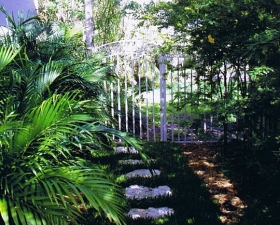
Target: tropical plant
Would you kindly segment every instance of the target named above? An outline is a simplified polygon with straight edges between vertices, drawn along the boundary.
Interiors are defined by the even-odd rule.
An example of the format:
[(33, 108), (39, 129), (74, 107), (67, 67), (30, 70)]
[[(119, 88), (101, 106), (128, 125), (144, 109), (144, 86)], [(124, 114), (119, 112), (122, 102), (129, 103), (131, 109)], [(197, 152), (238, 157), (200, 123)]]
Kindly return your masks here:
[(118, 224), (123, 224), (122, 211), (123, 204), (122, 193), (118, 187), (106, 177), (103, 171), (93, 168), (87, 167), (84, 159), (74, 156), (73, 152), (73, 148), (69, 139), (71, 136), (87, 139), (89, 138), (94, 139), (94, 132), (101, 132), (105, 129), (92, 122), (96, 120), (90, 116), (79, 112), (83, 103), (79, 104), (74, 98), (74, 96), (62, 95), (54, 95), (41, 103), (42, 104), (34, 108), (23, 116), (22, 120), (14, 120), (1, 124), (1, 191), (1, 211), (2, 223), (9, 224), (67, 224), (70, 222), (74, 224), (79, 224), (81, 210), (85, 210), (89, 207), (94, 207), (97, 211), (104, 210), (108, 217), (113, 220)]
[(83, 58), (83, 54), (71, 54), (74, 50), (73, 41), (66, 30), (62, 31), (55, 26), (39, 26), (43, 22), (35, 18), (17, 24), (13, 22), (9, 34), (1, 39), (0, 48), (0, 94), (0, 147), (0, 223), (8, 225), (15, 224), (80, 224), (82, 220), (82, 212), (92, 207), (99, 213), (103, 212), (109, 219), (117, 224), (125, 224), (123, 211), (125, 204), (123, 193), (114, 182), (110, 180), (104, 172), (88, 162), (85, 156), (93, 151), (104, 149), (111, 149), (110, 144), (114, 135), (137, 147), (137, 142), (126, 134), (116, 131), (104, 125), (112, 121), (107, 114), (106, 94), (102, 91), (100, 81), (109, 78), (106, 73), (109, 67), (102, 65), (99, 57)]

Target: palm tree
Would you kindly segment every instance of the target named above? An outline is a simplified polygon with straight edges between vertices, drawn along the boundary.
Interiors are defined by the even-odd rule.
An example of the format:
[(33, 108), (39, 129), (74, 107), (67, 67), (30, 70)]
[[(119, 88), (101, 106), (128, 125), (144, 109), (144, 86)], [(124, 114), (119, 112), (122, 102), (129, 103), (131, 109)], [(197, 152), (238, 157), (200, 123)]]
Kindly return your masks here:
[[(75, 146), (81, 146), (85, 143), (92, 143), (92, 148), (96, 149), (104, 146), (104, 140), (110, 141), (113, 134), (138, 147), (136, 143), (125, 134), (104, 126), (110, 119), (106, 113), (106, 106), (105, 95), (100, 86), (99, 80), (106, 80), (108, 68), (101, 65), (98, 58), (83, 59), (81, 54), (71, 54), (71, 48), (66, 51), (67, 45), (71, 44), (65, 35), (66, 31), (60, 32), (49, 30), (52, 26), (38, 26), (38, 20), (34, 18), (16, 25), (11, 29), (12, 33), (2, 39), (0, 46), (0, 148), (0, 224), (10, 225), (27, 224), (79, 224), (82, 219), (81, 215), (84, 210), (91, 208), (106, 214), (108, 218), (118, 224), (125, 224), (123, 209), (125, 205), (124, 196), (120, 188), (110, 180), (102, 170), (88, 166), (86, 159), (75, 155)], [(84, 151), (84, 147), (80, 147), (80, 151)]]

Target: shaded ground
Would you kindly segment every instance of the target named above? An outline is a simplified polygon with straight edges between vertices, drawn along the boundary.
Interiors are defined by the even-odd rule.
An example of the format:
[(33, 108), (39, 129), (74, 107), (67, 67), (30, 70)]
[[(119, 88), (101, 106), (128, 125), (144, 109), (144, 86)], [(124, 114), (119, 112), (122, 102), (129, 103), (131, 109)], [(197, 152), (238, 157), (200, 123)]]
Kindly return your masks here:
[(184, 147), (183, 155), (187, 157), (188, 161), (188, 165), (193, 169), (194, 173), (202, 179), (205, 183), (205, 185), (208, 189), (214, 201), (219, 204), (221, 213), (220, 219), (222, 223), (227, 225), (238, 224), (243, 216), (244, 211), (247, 207), (247, 205), (242, 198), (238, 195), (238, 186), (226, 176), (222, 167), (222, 162), (217, 159), (219, 159), (217, 150), (221, 147), (216, 144), (187, 144)]
[[(272, 147), (262, 149), (258, 151), (248, 147), (242, 143), (229, 143), (227, 154), (223, 151), (223, 146), (217, 143), (203, 144), (188, 144), (184, 145), (167, 142), (152, 142), (147, 144), (143, 147), (144, 151), (150, 158), (155, 159), (152, 164), (153, 168), (159, 168), (162, 172), (160, 176), (156, 176), (151, 179), (137, 177), (126, 180), (118, 180), (119, 184), (124, 188), (136, 184), (154, 188), (163, 185), (168, 185), (172, 191), (172, 197), (162, 197), (154, 199), (133, 199), (129, 200), (129, 207), (134, 208), (165, 207), (167, 206), (174, 209), (174, 215), (170, 217), (164, 217), (159, 220), (140, 219), (134, 220), (128, 220), (128, 225), (153, 225), (157, 224), (168, 225), (216, 225), (220, 224), (231, 225), (261, 225), (265, 224), (270, 225), (279, 225), (280, 217), (280, 163), (279, 158), (272, 154)], [(116, 174), (125, 174), (137, 169), (143, 169), (141, 164), (137, 163), (130, 165), (123, 163), (121, 166), (116, 163), (117, 159), (127, 160), (128, 158), (122, 154), (118, 154), (104, 159), (103, 162), (111, 162)], [(93, 224), (92, 219), (83, 225), (101, 224), (102, 225), (112, 224), (107, 222), (102, 219), (96, 218)], [(135, 160), (140, 160), (136, 154), (131, 154), (129, 158), (131, 162), (131, 157)]]
[[(156, 176), (152, 179), (134, 178), (128, 180), (121, 183), (122, 187), (127, 187), (132, 184), (136, 184), (151, 187), (157, 187), (163, 185), (167, 185), (172, 191), (172, 196), (166, 197), (161, 197), (150, 199), (149, 198), (138, 200), (139, 199), (132, 200), (134, 199), (129, 200), (130, 208), (140, 208), (145, 209), (151, 207), (168, 207), (174, 209), (174, 215), (166, 217), (159, 218), (155, 220), (146, 219), (128, 220), (128, 225), (150, 225), (154, 224), (175, 225), (185, 225), (189, 224), (198, 225), (203, 225), (207, 224), (212, 225), (216, 225), (221, 224), (219, 217), (220, 213), (218, 204), (211, 199), (211, 195), (206, 188), (202, 184), (201, 180), (186, 163), (186, 159), (182, 154), (182, 145), (168, 142), (161, 142), (153, 143), (147, 143), (143, 148), (146, 153), (153, 159), (156, 159), (153, 164), (152, 168), (159, 168), (162, 172), (160, 176)], [(126, 171), (124, 164), (121, 173)]]

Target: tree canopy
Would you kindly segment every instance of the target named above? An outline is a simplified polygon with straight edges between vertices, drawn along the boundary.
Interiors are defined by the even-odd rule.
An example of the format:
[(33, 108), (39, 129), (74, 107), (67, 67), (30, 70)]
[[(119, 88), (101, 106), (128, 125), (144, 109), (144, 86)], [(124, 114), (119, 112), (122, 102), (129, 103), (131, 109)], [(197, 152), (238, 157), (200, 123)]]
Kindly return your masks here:
[[(98, 0), (92, 2), (91, 7), (90, 5), (86, 6), (92, 8), (87, 10), (93, 10), (94, 26), (94, 44), (98, 46), (107, 43), (118, 40), (122, 35), (122, 31), (120, 28), (121, 19), (124, 12), (123, 12), (120, 0)], [(39, 10), (40, 16), (48, 20), (64, 24), (65, 25), (75, 26), (82, 31), (84, 25), (85, 13), (84, 8), (86, 4), (91, 3), (91, 1), (77, 0), (61, 0), (57, 1), (55, 0), (51, 0), (45, 1), (39, 0)]]
[(236, 118), (242, 119), (243, 128), (250, 127), (251, 137), (259, 138), (264, 142), (272, 138), (274, 143), (280, 127), (278, 113), (280, 95), (279, 88), (279, 49), (280, 1), (276, 0), (270, 1), (245, 0), (233, 1), (227, 0), (217, 1), (193, 0), (187, 1), (177, 0), (172, 2), (163, 2), (156, 4), (152, 7), (147, 8), (146, 14), (141, 18), (145, 20), (149, 19), (161, 29), (173, 27), (172, 45), (177, 45), (183, 51), (195, 59), (193, 65), (197, 72), (199, 78), (205, 82), (206, 90), (195, 96), (208, 100), (208, 104), (212, 104), (212, 108), (223, 114), (225, 121), (227, 121), (229, 114), (234, 114)]

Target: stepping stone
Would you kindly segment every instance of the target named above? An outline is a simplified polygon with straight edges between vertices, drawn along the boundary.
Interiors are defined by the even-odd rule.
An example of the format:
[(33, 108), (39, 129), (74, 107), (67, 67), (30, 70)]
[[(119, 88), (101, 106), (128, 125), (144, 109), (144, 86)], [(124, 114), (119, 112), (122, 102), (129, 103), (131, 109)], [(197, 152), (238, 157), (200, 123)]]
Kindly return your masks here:
[(153, 172), (153, 174), (151, 172), (149, 169), (137, 169), (139, 170), (135, 170), (126, 174), (125, 176), (129, 179), (130, 178), (138, 177), (149, 178), (153, 176), (154, 175), (155, 176), (161, 175), (160, 174), (160, 170), (152, 170)]
[(124, 165), (138, 165), (143, 164), (143, 160), (131, 159), (127, 159), (129, 160), (119, 160), (118, 163)]
[(154, 198), (160, 196), (171, 196), (172, 194), (171, 189), (167, 186), (160, 186), (156, 188), (152, 188), (136, 185), (131, 185), (125, 189), (125, 196), (129, 199), (139, 199), (150, 198)]
[(120, 146), (113, 149), (118, 153), (125, 153), (138, 154), (138, 152), (135, 148), (131, 147), (127, 148), (129, 147), (127, 147)]
[[(129, 159), (125, 160), (118, 160), (118, 163), (124, 165), (137, 165), (144, 164), (143, 160), (139, 159), (141, 160), (137, 159)], [(149, 159), (148, 162), (150, 163), (154, 163), (157, 161), (154, 159)]]
[(174, 214), (174, 210), (171, 208), (166, 207), (156, 208), (150, 207), (147, 209), (141, 209), (133, 208), (128, 212), (128, 216), (134, 219), (145, 218), (157, 218), (166, 216), (170, 216), (170, 215)]

